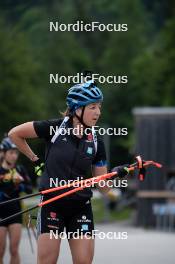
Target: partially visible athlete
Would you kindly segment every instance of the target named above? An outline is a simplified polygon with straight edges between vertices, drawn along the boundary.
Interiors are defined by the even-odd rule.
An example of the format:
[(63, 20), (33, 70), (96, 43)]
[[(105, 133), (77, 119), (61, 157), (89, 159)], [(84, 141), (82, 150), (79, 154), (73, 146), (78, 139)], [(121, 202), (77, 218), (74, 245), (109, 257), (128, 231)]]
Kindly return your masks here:
[[(1, 147), (3, 152), (1, 165), (0, 166), (0, 202), (6, 201), (15, 198), (19, 197), (20, 192), (32, 193), (32, 188), (31, 184), (30, 179), (24, 167), (17, 164), (19, 153), (15, 144), (7, 137), (2, 140)], [(22, 225), (22, 217), (21, 215), (5, 222), (0, 225), (0, 264), (4, 263), (3, 262), (3, 257), (5, 252), (6, 246), (7, 235), (9, 236), (10, 250), (10, 264), (19, 264), (20, 262), (19, 249), (19, 245), (21, 237)], [(21, 211), (21, 205), (20, 201), (15, 201), (15, 202), (0, 206), (0, 218), (5, 218), (18, 212)]]

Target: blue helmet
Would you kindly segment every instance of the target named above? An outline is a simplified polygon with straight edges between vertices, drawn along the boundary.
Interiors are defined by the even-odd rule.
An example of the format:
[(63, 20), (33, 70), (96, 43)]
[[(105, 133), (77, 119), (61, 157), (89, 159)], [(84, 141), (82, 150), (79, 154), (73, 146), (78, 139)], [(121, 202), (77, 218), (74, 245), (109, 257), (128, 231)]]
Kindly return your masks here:
[(1, 145), (1, 150), (7, 151), (8, 150), (13, 149), (17, 149), (17, 146), (13, 143), (9, 137), (6, 137), (2, 140)]
[(101, 91), (95, 84), (93, 80), (90, 80), (84, 83), (75, 85), (68, 90), (68, 94), (66, 99), (67, 105), (70, 109), (71, 112), (73, 112), (80, 107), (85, 106), (92, 103), (101, 102), (103, 101), (103, 95)]

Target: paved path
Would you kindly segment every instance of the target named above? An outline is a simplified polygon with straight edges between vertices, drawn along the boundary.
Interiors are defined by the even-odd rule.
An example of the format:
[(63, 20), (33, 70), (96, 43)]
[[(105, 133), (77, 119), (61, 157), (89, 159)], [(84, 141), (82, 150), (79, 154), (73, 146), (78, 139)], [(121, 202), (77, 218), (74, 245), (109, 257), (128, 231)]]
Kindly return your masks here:
[[(94, 264), (117, 264), (115, 263), (122, 264), (175, 264), (175, 233), (169, 233), (153, 231), (146, 231), (142, 229), (123, 226), (118, 224), (104, 224), (102, 225), (96, 225), (96, 229), (106, 233), (110, 231), (112, 232), (116, 232), (116, 239), (111, 240), (107, 239), (101, 239), (96, 237)], [(28, 239), (26, 229), (23, 232), (23, 238), (20, 247), (21, 258), (22, 260), (21, 264), (36, 264), (36, 246), (35, 247), (35, 254), (32, 255)], [(72, 263), (70, 253), (68, 246), (67, 240), (63, 240), (61, 247), (61, 254), (59, 260), (59, 264), (67, 264)], [(128, 239), (117, 239), (122, 232), (127, 232)], [(8, 255), (6, 252), (5, 260), (4, 264), (8, 264)]]

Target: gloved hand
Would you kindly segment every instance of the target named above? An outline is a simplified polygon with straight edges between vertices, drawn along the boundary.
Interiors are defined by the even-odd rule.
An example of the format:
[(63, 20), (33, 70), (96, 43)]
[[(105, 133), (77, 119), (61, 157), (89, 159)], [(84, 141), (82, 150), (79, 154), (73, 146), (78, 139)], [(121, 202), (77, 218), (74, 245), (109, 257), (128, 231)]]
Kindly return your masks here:
[(45, 166), (44, 162), (42, 162), (39, 158), (38, 160), (33, 162), (34, 163), (35, 173), (38, 175), (36, 176), (41, 176), (44, 170), (44, 164)]
[(110, 171), (113, 172), (117, 172), (117, 175), (114, 177), (124, 178), (127, 174), (128, 176), (129, 170), (128, 171), (129, 164), (125, 164), (120, 166), (115, 167)]

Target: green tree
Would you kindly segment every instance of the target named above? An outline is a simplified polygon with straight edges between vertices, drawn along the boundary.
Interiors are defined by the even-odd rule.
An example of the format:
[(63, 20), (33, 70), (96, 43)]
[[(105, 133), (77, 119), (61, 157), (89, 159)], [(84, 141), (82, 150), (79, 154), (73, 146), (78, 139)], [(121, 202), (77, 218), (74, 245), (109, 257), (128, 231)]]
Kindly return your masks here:
[(135, 98), (139, 101), (140, 105), (163, 106), (174, 106), (175, 102), (174, 93), (175, 95), (175, 78), (174, 74), (175, 68), (174, 59), (175, 61), (175, 55), (174, 42), (175, 34), (173, 29), (175, 25), (175, 20), (174, 18), (167, 21), (163, 29), (157, 36), (154, 43), (140, 56), (135, 60), (133, 70), (133, 78), (135, 81), (133, 87), (135, 91)]
[(40, 95), (40, 90), (38, 86), (38, 78), (37, 74), (39, 70), (39, 63), (32, 61), (30, 50), (25, 39), (25, 37), (22, 33), (16, 32), (12, 27), (7, 27), (5, 23), (1, 18), (0, 25), (0, 58), (1, 56), (0, 65), (0, 97), (1, 105), (0, 109), (1, 121), (1, 135), (10, 128), (18, 123), (23, 122), (27, 120), (32, 120), (37, 113), (44, 113), (44, 103), (43, 99)]

